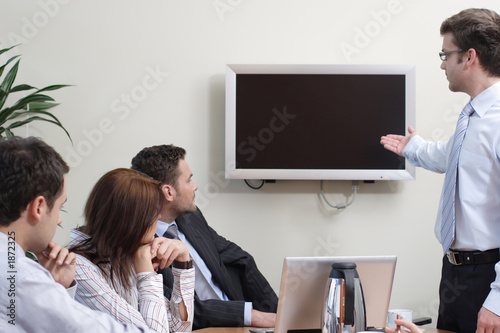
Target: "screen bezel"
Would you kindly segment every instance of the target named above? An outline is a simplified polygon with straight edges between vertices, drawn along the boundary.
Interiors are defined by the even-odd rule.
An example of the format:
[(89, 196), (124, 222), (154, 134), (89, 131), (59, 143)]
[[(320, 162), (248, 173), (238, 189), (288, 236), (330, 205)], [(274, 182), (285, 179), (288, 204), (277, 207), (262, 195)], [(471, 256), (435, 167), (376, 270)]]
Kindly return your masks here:
[[(405, 75), (405, 129), (410, 125), (415, 126), (416, 102), (416, 65), (354, 65), (350, 64), (332, 65), (268, 65), (246, 64), (227, 64), (226, 69), (226, 85), (225, 160), (225, 173), (227, 179), (252, 179), (275, 180), (279, 179), (302, 180), (314, 179), (319, 180), (415, 180), (415, 167), (406, 160), (404, 169), (375, 170), (371, 169), (249, 169), (236, 168), (236, 79), (238, 74), (336, 74), (401, 75)], [(402, 133), (393, 133), (397, 134), (408, 134)]]

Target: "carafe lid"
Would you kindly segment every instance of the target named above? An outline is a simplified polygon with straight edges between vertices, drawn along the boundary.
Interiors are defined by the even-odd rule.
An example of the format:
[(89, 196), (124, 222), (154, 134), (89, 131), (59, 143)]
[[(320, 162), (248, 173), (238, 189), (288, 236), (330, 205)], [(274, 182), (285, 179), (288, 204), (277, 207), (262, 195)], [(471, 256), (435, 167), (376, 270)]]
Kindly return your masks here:
[(357, 267), (355, 263), (353, 262), (337, 262), (332, 264), (332, 268), (337, 269), (354, 269)]
[(338, 262), (332, 264), (332, 269), (329, 277), (332, 278), (344, 278), (345, 276), (344, 272), (347, 270), (355, 272), (354, 273), (354, 277), (358, 279), (358, 275), (356, 269), (356, 264), (352, 262)]

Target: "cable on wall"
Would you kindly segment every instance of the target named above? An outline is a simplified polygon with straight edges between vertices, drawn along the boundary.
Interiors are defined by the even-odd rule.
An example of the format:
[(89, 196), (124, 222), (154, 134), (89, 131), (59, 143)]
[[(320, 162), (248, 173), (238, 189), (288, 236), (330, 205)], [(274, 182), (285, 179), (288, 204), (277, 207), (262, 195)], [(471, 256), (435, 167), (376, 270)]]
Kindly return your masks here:
[(320, 194), (325, 203), (330, 207), (336, 209), (342, 209), (346, 208), (351, 205), (354, 201), (356, 197), (357, 192), (359, 189), (359, 181), (352, 181), (352, 186), (353, 194), (350, 201), (344, 203), (332, 204), (327, 199), (323, 190), (323, 180), (321, 180), (320, 183)]
[(252, 189), (257, 190), (263, 187), (263, 186), (265, 182), (265, 180), (262, 180), (262, 183), (260, 185), (256, 186), (251, 185), (249, 181), (250, 180), (244, 179), (244, 181), (248, 187), (250, 187)]

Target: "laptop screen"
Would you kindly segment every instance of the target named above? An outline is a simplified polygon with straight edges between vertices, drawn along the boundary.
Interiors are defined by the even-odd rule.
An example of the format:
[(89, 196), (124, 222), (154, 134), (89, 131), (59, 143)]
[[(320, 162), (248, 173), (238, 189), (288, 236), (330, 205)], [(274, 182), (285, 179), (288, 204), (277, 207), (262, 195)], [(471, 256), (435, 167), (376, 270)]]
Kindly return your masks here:
[(341, 257), (287, 257), (284, 261), (276, 322), (275, 333), (286, 333), (290, 330), (319, 330), (321, 326), (321, 314), (323, 308), (325, 289), (334, 262), (354, 262), (361, 281), (365, 302), (367, 327), (373, 327), (380, 328), (385, 327), (391, 294), (397, 256), (343, 256)]

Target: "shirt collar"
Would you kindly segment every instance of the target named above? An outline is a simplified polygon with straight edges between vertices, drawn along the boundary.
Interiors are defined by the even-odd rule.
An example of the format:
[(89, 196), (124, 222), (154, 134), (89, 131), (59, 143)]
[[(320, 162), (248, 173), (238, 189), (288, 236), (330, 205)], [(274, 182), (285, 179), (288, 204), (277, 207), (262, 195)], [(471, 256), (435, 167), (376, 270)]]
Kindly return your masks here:
[(86, 234), (82, 232), (77, 229), (71, 229), (70, 232), (70, 245), (73, 245), (83, 241), (89, 238), (90, 237)]
[(177, 225), (175, 221), (176, 220), (172, 221), (174, 222), (168, 223), (158, 220), (157, 230), (156, 233), (158, 236), (162, 236), (169, 227), (169, 226), (173, 224), (177, 226)]
[(498, 96), (500, 96), (500, 82), (498, 82), (483, 91), (471, 101), (471, 105), (472, 105), (476, 113), (482, 118), (486, 113), (493, 105), (497, 100)]

